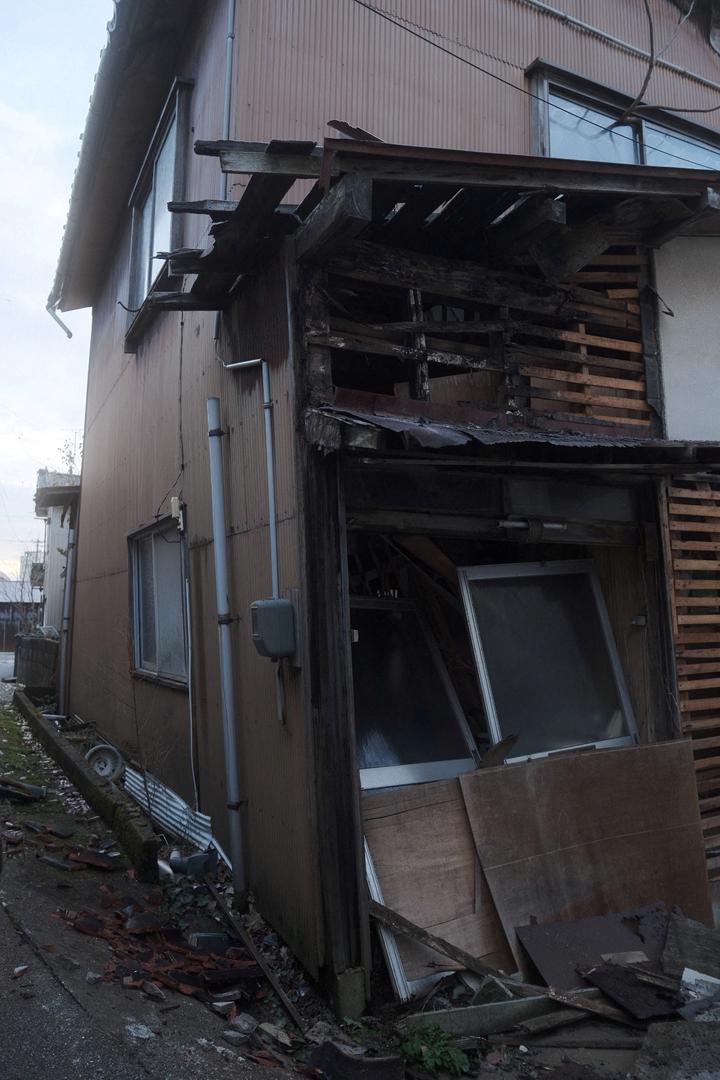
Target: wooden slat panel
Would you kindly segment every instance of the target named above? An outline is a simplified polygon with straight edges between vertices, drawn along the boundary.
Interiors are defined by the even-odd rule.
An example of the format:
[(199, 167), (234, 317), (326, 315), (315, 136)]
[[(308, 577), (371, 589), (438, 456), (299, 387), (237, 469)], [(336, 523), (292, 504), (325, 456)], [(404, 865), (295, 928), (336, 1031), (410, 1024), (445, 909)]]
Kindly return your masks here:
[(679, 498), (687, 498), (706, 503), (709, 502), (720, 502), (720, 491), (699, 491), (691, 488), (670, 486), (669, 491), (670, 497), (674, 499)]
[(572, 403), (601, 406), (623, 410), (632, 410), (645, 413), (650, 411), (649, 407), (643, 400), (616, 397), (614, 398), (591, 392), (584, 393), (580, 391), (549, 389), (533, 378), (530, 386), (538, 391), (538, 397), (544, 400), (551, 400), (566, 401)]
[[(607, 388), (614, 388), (628, 392), (645, 393), (646, 387), (645, 380), (620, 379), (607, 376), (599, 376), (583, 372), (571, 372), (561, 371), (551, 368), (527, 368), (521, 365), (520, 374), (535, 378)], [(583, 363), (589, 363), (589, 358), (585, 357)]]
[[(720, 698), (711, 694), (720, 690), (720, 648), (715, 646), (720, 640), (720, 519), (720, 485), (677, 479), (668, 486), (668, 529), (674, 554), (672, 592), (676, 646), (680, 714), (683, 732), (691, 736), (699, 795), (704, 810), (720, 809), (720, 778), (704, 779), (720, 767)], [(720, 821), (720, 817), (705, 818), (703, 828), (707, 830), (709, 820)], [(718, 876), (719, 864), (713, 869), (713, 876)], [(704, 607), (705, 613), (697, 614)]]
[[(720, 517), (720, 506), (706, 504), (695, 504), (675, 503), (671, 502), (669, 507), (671, 515), (683, 517), (699, 517), (704, 518), (713, 517)], [(693, 529), (692, 525), (688, 524), (688, 529)]]

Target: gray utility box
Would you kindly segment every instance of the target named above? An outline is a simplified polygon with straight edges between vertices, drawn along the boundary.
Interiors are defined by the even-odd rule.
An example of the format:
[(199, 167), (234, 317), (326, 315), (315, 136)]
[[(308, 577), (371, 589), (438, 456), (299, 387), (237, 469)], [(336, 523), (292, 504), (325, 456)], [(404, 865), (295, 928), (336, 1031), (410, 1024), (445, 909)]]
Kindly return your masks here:
[(295, 616), (292, 601), (280, 598), (254, 601), (251, 605), (252, 629), (252, 638), (259, 655), (273, 659), (278, 659), (292, 656), (296, 650)]

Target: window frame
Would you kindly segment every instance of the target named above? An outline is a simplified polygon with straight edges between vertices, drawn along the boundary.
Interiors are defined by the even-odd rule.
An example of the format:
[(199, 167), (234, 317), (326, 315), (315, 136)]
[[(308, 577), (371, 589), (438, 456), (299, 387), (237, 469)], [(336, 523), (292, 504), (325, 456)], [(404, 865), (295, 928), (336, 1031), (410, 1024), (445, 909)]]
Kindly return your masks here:
[[(152, 524), (130, 533), (128, 538), (130, 620), (132, 644), (132, 675), (138, 678), (177, 689), (188, 690), (190, 679), (189, 665), (190, 659), (188, 636), (186, 593), (187, 564), (184, 534), (179, 530), (177, 520), (169, 516), (165, 516)], [(142, 665), (142, 601), (140, 559), (140, 545), (142, 541), (166, 532), (173, 528), (177, 533), (180, 550), (180, 603), (182, 615), (183, 639), (185, 662), (185, 674), (181, 675), (160, 671), (151, 669)], [(157, 638), (159, 623), (158, 616), (157, 575), (153, 543), (153, 572), (155, 640), (156, 656), (159, 651)]]
[(413, 601), (391, 597), (381, 598), (350, 596), (350, 613), (357, 609), (408, 612), (416, 617), (459, 730), (467, 745), (468, 752), (465, 758), (364, 768), (358, 768), (361, 790), (366, 791), (453, 778), (477, 768), (480, 758), (476, 742), (466, 718), (439, 648), (424, 617)]
[(596, 566), (591, 559), (467, 566), (458, 568), (460, 588), (488, 729), (493, 745), (500, 743), (509, 733), (503, 732), (494, 697), (490, 671), (486, 660), (481, 631), (473, 602), (470, 583), (479, 580), (493, 580), (513, 578), (583, 574), (589, 578), (597, 614), (599, 619), (616, 690), (627, 728), (628, 735), (610, 739), (580, 741), (570, 746), (506, 758), (508, 763), (547, 757), (574, 750), (605, 749), (636, 744), (639, 740), (636, 718), (614, 637)]
[[(625, 94), (573, 72), (537, 58), (525, 71), (533, 98), (531, 133), (531, 152), (534, 156), (551, 157), (549, 98), (551, 91), (595, 108), (619, 115), (632, 104), (633, 99)], [(720, 155), (720, 133), (658, 109), (643, 110), (642, 115), (629, 118), (624, 123), (636, 129), (638, 134), (637, 147), (639, 158), (637, 165), (646, 167), (646, 156), (644, 130), (645, 122), (666, 128), (670, 133), (691, 138), (715, 148)], [(666, 166), (647, 166), (652, 167), (690, 169), (694, 167), (687, 162), (670, 158)]]
[[(159, 263), (157, 272), (151, 275), (147, 290), (141, 295), (139, 282), (143, 269), (139, 264), (142, 247), (142, 208), (147, 195), (153, 191), (157, 161), (171, 127), (175, 123), (175, 142), (173, 164), (172, 201), (182, 201), (185, 195), (187, 166), (187, 154), (191, 131), (190, 120), (190, 99), (195, 80), (183, 77), (176, 77), (164, 104), (128, 200), (130, 215), (130, 246), (128, 284), (128, 325), (126, 333), (126, 351), (134, 352), (133, 344), (141, 318), (146, 313), (148, 297), (161, 286), (167, 287), (172, 280), (167, 261)], [(184, 228), (182, 214), (172, 214), (169, 248), (176, 250), (182, 246)], [(155, 254), (151, 241), (149, 258), (151, 262)]]

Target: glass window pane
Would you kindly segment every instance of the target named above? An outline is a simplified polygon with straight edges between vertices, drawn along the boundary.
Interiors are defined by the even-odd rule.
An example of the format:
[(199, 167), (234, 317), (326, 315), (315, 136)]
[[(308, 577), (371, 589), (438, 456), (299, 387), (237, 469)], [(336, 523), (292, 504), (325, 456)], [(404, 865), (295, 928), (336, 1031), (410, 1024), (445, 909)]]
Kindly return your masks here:
[(149, 277), (151, 261), (152, 205), (152, 190), (150, 190), (137, 210), (135, 221), (136, 237), (134, 241), (135, 245), (134, 292), (132, 306), (139, 307), (147, 294), (150, 282)]
[[(155, 188), (153, 230), (151, 258), (155, 258), (158, 252), (168, 252), (171, 247), (171, 235), (172, 215), (166, 207), (173, 197), (176, 132), (176, 125), (173, 121), (156, 159), (154, 184)], [(160, 261), (156, 260), (151, 271), (151, 281), (155, 277), (161, 265)]]
[(153, 563), (152, 539), (148, 537), (138, 542), (137, 548), (138, 574), (138, 592), (139, 610), (138, 614), (139, 646), (139, 666), (150, 671), (156, 670), (155, 586)]
[(645, 123), (643, 127), (645, 150), (645, 161), (649, 165), (671, 168), (701, 168), (720, 170), (720, 148), (711, 145), (651, 123)]
[(588, 573), (546, 575), (469, 580), (469, 588), (502, 736), (519, 735), (519, 739), (512, 751), (512, 757), (541, 753), (571, 746), (617, 738), (629, 735), (591, 582)]
[(157, 670), (159, 674), (181, 677), (186, 676), (186, 656), (183, 599), (183, 585), (180, 535), (174, 527), (154, 535), (157, 598), (158, 646)]
[(549, 96), (550, 156), (561, 158), (634, 164), (639, 162), (637, 135), (632, 125), (624, 124), (610, 129), (614, 119), (612, 114), (599, 111), (587, 105), (551, 92)]
[(416, 613), (412, 611), (375, 608), (353, 608), (350, 615), (354, 639), (352, 649), (356, 727), (359, 765), (361, 769), (462, 759), (471, 755), (448, 695), (435, 659)]

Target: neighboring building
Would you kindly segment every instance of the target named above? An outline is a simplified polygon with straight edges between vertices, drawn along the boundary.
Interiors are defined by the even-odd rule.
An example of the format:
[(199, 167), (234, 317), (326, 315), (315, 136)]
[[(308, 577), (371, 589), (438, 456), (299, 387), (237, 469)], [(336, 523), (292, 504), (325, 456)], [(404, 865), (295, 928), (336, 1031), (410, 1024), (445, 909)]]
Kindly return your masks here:
[[(261, 909), (312, 973), (332, 984), (344, 1014), (364, 995), (369, 960), (361, 818), (368, 790), (455, 777), (506, 736), (517, 736), (511, 756), (664, 739), (684, 730), (704, 733), (695, 749), (711, 873), (718, 872), (720, 777), (720, 715), (720, 626), (720, 382), (717, 377), (720, 216), (720, 112), (694, 113), (718, 105), (720, 59), (706, 38), (706, 3), (678, 28), (679, 8), (669, 0), (651, 0), (656, 43), (671, 45), (652, 66), (644, 110), (636, 99), (650, 66), (641, 4), (470, 0), (450, 4), (271, 0), (255, 3), (122, 0), (101, 62), (50, 303), (62, 311), (93, 307), (76, 580), (69, 707), (205, 813), (237, 857), (237, 814), (244, 834), (243, 867)], [(253, 645), (250, 604), (274, 595), (292, 602), (296, 645), (274, 664)], [(208, 445), (222, 446), (229, 582), (215, 605), (220, 499), (212, 514)], [(217, 626), (230, 640), (231, 678), (222, 680)], [(219, 422), (207, 419), (207, 399), (219, 399)], [(230, 82), (224, 83), (226, 45), (234, 50)], [(267, 367), (225, 368), (261, 358)]]
[(35, 498), (36, 504), (36, 515), (45, 521), (44, 557), (42, 565), (42, 593), (44, 601), (43, 621), (45, 626), (52, 627), (60, 633), (62, 624), (63, 601), (66, 575), (71, 509), (77, 502), (80, 488), (80, 476), (41, 469), (38, 473)]
[(33, 591), (27, 582), (7, 580), (0, 577), (0, 652), (11, 652), (15, 650), (15, 639), (18, 634), (31, 632), (37, 627), (42, 613), (42, 601), (33, 598)]

